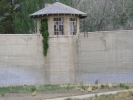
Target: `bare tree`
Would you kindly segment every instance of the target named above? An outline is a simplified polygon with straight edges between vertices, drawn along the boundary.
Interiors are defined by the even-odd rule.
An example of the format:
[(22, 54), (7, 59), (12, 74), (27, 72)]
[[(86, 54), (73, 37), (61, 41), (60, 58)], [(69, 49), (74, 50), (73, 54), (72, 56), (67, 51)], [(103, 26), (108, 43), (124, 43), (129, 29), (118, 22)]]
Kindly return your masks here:
[[(133, 12), (132, 14), (133, 8), (133, 0), (83, 0), (80, 4), (79, 9), (87, 13), (88, 13), (88, 17), (86, 19), (82, 20), (81, 21), (81, 30), (84, 31), (108, 31), (112, 30), (127, 29), (133, 29), (133, 20), (132, 22), (133, 16)], [(82, 0), (78, 0), (80, 1)]]

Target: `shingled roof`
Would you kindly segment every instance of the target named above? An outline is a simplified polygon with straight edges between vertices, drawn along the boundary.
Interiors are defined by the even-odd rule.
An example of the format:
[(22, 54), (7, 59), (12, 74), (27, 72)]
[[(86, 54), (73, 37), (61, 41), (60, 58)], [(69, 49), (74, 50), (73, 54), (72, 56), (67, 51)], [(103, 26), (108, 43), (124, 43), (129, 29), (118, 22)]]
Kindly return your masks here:
[(31, 18), (36, 18), (40, 16), (47, 15), (58, 15), (56, 14), (61, 15), (76, 15), (80, 17), (80, 18), (84, 18), (87, 17), (87, 14), (78, 10), (71, 7), (63, 4), (59, 2), (57, 2), (53, 3), (53, 4), (42, 9), (30, 15)]

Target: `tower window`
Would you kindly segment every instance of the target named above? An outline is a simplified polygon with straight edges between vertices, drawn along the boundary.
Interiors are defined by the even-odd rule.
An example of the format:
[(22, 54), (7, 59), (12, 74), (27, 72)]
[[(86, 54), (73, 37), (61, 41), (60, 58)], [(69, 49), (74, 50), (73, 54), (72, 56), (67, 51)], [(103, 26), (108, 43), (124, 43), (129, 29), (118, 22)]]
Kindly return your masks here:
[(77, 30), (76, 25), (77, 27), (76, 18), (70, 18), (70, 35), (76, 35)]
[(64, 35), (64, 19), (62, 18), (54, 18), (54, 35)]

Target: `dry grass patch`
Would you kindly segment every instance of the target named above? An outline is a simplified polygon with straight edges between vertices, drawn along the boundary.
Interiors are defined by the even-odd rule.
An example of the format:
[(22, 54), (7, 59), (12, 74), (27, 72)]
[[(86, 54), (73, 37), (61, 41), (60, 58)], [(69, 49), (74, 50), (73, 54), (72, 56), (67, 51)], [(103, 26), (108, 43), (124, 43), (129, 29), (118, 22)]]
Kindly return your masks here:
[[(16, 86), (4, 87), (0, 87), (0, 94), (2, 98), (3, 96), (4, 98), (5, 94), (10, 93), (32, 93), (33, 96), (37, 95), (35, 94), (50, 92), (52, 95), (52, 93), (55, 94), (55, 93), (62, 97), (68, 95), (66, 96), (78, 95), (82, 95), (92, 93), (99, 93), (101, 92), (116, 91), (128, 89), (133, 89), (133, 84), (126, 84), (122, 83), (116, 84), (99, 84), (96, 80), (96, 83), (94, 84), (70, 84), (54, 85), (44, 85), (28, 86), (27, 85), (21, 86)], [(65, 93), (67, 95), (64, 95)], [(62, 94), (63, 92), (64, 94)]]

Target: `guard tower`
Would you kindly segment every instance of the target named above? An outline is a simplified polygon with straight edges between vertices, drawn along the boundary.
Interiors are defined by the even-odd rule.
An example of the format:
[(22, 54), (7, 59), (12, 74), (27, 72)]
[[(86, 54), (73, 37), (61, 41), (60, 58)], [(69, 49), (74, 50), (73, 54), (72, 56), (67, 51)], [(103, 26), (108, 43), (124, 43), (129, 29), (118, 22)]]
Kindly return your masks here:
[(46, 82), (45, 80), (45, 84), (58, 84), (71, 83), (75, 83), (75, 66), (76, 68), (75, 60), (74, 55), (75, 57), (74, 50), (74, 44), (76, 36), (79, 32), (79, 19), (87, 17), (87, 14), (70, 7), (59, 2), (55, 2), (54, 4), (48, 5), (44, 8), (30, 15), (31, 18), (36, 18), (37, 20), (37, 34), (40, 34), (41, 23), (44, 21), (47, 21), (48, 26), (49, 38), (49, 47), (47, 56), (44, 58), (45, 62), (45, 77), (44, 75)]
[(54, 4), (50, 5), (48, 5), (44, 8), (30, 15), (31, 18), (37, 18), (37, 34), (40, 34), (40, 26), (42, 25), (40, 25), (43, 20), (47, 20), (48, 22), (48, 31), (51, 37), (51, 35), (76, 35), (76, 33), (79, 33), (79, 18), (83, 18), (87, 17), (87, 14), (70, 7), (59, 2), (55, 2)]

